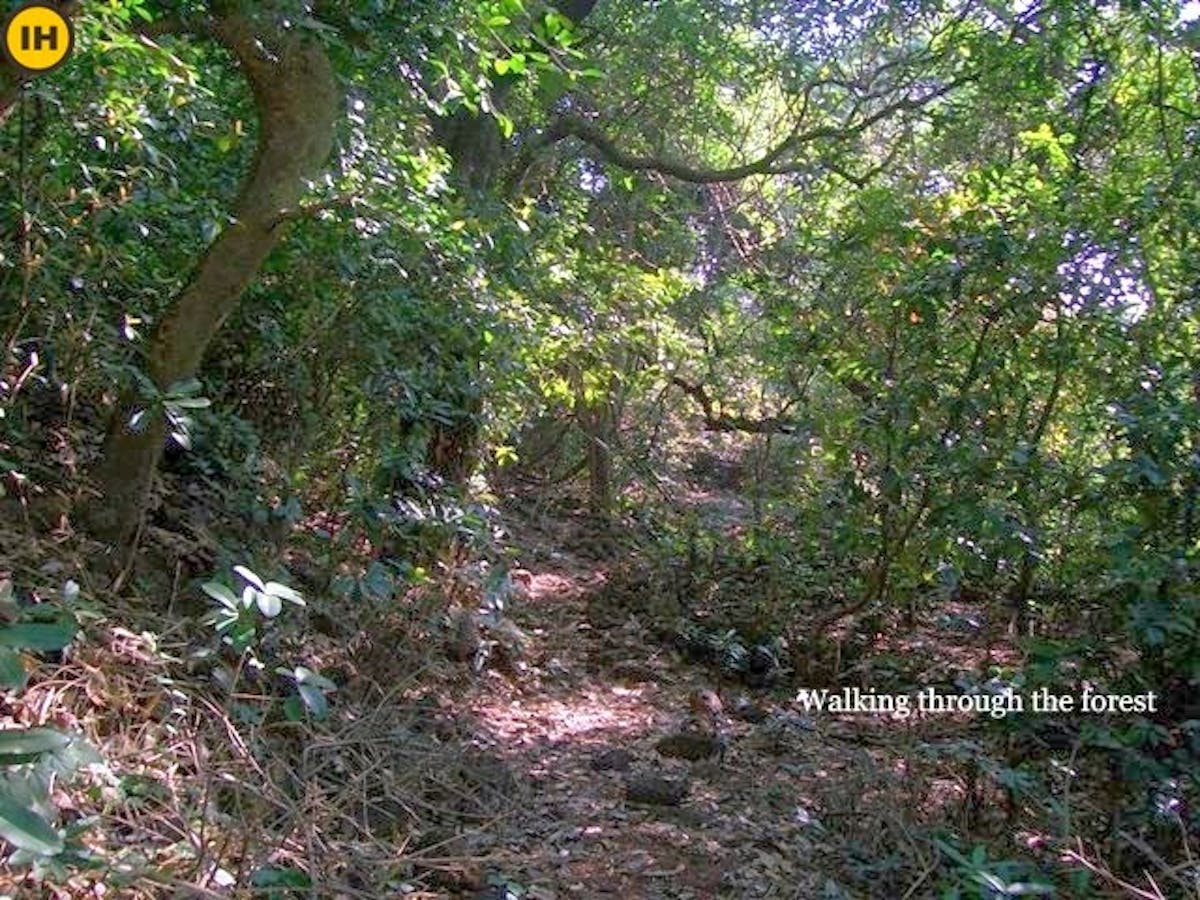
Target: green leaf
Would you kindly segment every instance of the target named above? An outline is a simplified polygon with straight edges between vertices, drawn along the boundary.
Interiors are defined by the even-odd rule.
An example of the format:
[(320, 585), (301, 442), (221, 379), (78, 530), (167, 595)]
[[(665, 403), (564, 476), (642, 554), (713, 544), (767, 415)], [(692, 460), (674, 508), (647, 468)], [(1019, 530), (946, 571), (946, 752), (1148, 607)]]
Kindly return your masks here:
[(394, 584), (386, 568), (376, 561), (371, 564), (361, 581), (361, 587), (367, 595), (380, 600), (386, 600), (392, 596)]
[(258, 608), (265, 617), (272, 618), (278, 616), (282, 609), (282, 602), (278, 596), (261, 591), (258, 591), (255, 598)]
[(250, 881), (253, 887), (269, 887), (310, 888), (312, 884), (310, 877), (305, 873), (296, 869), (274, 868), (265, 868), (256, 870), (252, 873)]
[(18, 689), (24, 687), (28, 679), (20, 654), (9, 648), (0, 647), (0, 686), (12, 689)]
[(289, 721), (296, 722), (304, 721), (305, 715), (305, 709), (303, 701), (297, 696), (290, 696), (284, 700), (283, 706), (285, 716)]
[(49, 651), (60, 650), (69, 645), (79, 628), (73, 619), (64, 618), (52, 623), (24, 623), (0, 626), (0, 646), (21, 649), (27, 649), (39, 651)]
[(188, 398), (180, 398), (169, 400), (171, 406), (181, 409), (202, 409), (211, 407), (212, 403), (211, 399), (204, 397), (192, 397)]
[(264, 592), (272, 596), (280, 598), (301, 606), (305, 606), (305, 602), (299, 592), (285, 585), (275, 582), (267, 582), (264, 587)]
[(259, 591), (265, 590), (264, 584), (260, 577), (254, 572), (243, 565), (234, 566), (233, 571), (239, 575)]
[(7, 840), (17, 848), (45, 856), (52, 856), (62, 851), (64, 847), (63, 840), (47, 821), (35, 812), (17, 803), (4, 791), (0, 789), (0, 836)]
[(324, 691), (315, 684), (305, 682), (297, 684), (298, 692), (305, 705), (311, 712), (315, 719), (324, 719), (328, 713), (328, 703)]
[(40, 755), (58, 751), (69, 745), (73, 740), (72, 736), (53, 729), (43, 728), (23, 728), (0, 730), (0, 766), (15, 765), (26, 763)]
[(239, 652), (243, 652), (252, 645), (257, 635), (257, 628), (253, 623), (236, 620), (230, 624), (235, 626), (226, 637), (232, 647)]
[(202, 389), (202, 385), (198, 378), (194, 378), (183, 379), (172, 383), (167, 389), (165, 393), (165, 398), (178, 403), (181, 399), (195, 395)]
[(336, 685), (331, 680), (312, 670), (302, 666), (295, 667), (293, 675), (297, 683), (311, 684), (326, 692), (332, 692), (336, 690)]

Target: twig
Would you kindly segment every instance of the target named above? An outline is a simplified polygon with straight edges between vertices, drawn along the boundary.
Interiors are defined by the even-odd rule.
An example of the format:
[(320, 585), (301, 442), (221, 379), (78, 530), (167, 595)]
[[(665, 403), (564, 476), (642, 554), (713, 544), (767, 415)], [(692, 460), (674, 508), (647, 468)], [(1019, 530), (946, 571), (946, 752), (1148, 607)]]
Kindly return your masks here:
[(1190, 884), (1178, 875), (1179, 871), (1190, 867), (1190, 861), (1174, 866), (1169, 864), (1151, 847), (1144, 841), (1122, 829), (1118, 831), (1118, 836), (1128, 844), (1136, 849), (1152, 862), (1161, 873), (1186, 891), (1192, 892), (1194, 896), (1200, 898), (1200, 891), (1196, 884)]
[(1065, 858), (1078, 862), (1094, 874), (1106, 881), (1120, 887), (1141, 900), (1167, 900), (1155, 884), (1155, 892), (1152, 893), (1127, 882), (1116, 875), (1106, 868), (1094, 863), (1085, 856), (1082, 839), (1077, 838), (1078, 850), (1068, 849), (1064, 852)]

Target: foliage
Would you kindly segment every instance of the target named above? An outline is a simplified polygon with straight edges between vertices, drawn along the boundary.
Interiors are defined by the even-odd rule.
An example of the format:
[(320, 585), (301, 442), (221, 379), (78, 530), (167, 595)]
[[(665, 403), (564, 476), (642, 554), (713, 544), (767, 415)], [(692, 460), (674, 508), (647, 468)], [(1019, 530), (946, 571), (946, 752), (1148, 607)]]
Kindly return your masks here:
[(943, 900), (966, 900), (971, 897), (980, 900), (993, 900), (1004, 897), (1054, 896), (1055, 892), (1054, 886), (1030, 876), (1028, 865), (1011, 861), (991, 860), (985, 847), (976, 845), (969, 853), (963, 853), (948, 841), (940, 840), (935, 843), (940, 851), (956, 869), (955, 884), (943, 886), (937, 896)]
[[(1184, 3), (1032, 3), (606, 2), (224, 3), (116, 1), (72, 6), (78, 45), (68, 66), (23, 85), (0, 67), (0, 463), (13, 520), (83, 528), (84, 513), (107, 508), (86, 477), (121, 455), (153, 469), (167, 437), (166, 477), (129, 478), (138, 535), (225, 529), (239, 516), (311, 555), (334, 600), (383, 612), (404, 605), (408, 587), (501, 555), (500, 501), (531, 481), (568, 506), (585, 489), (589, 514), (629, 543), (642, 538), (684, 612), (726, 603), (728, 616), (685, 628), (689, 652), (743, 679), (757, 666), (784, 674), (783, 648), (867, 643), (935, 616), (968, 634), (1008, 628), (1022, 657), (988, 673), (1028, 687), (1066, 682), (1162, 692), (1159, 715), (1085, 733), (1079, 746), (1126, 773), (1120, 804), (1150, 830), (1158, 797), (1193, 799), (1197, 755), (1190, 699), (1200, 682), (1200, 388), (1197, 381), (1200, 187), (1200, 25)], [(295, 204), (256, 194), (255, 163), (271, 140), (256, 71), (284, 57), (269, 51), (235, 60), (232, 24), (249, 24), (260, 49), (295, 41), (331, 70), (340, 97), (332, 151)], [(234, 254), (215, 333), (174, 335), (197, 359), (194, 370), (164, 378), (155, 363), (197, 272), (252, 220), (260, 211), (263, 253)], [(218, 606), (209, 621), (241, 665), (255, 659), (285, 602), (303, 604), (299, 592), (237, 566), (235, 584), (202, 584)], [(70, 623), (0, 595), (0, 679), (23, 685), (22, 648), (54, 650), (70, 641)], [(980, 847), (944, 842), (949, 897), (1036, 892), (1028, 872)], [(331, 682), (291, 659), (262, 666), (289, 682), (288, 718), (325, 715)], [(704, 478), (696, 448), (729, 458), (729, 482)], [(260, 869), (264, 888), (295, 886), (283, 867)], [(151, 441), (141, 458), (116, 442), (124, 431)], [(1020, 765), (991, 771), (1018, 794)], [(222, 290), (198, 300), (202, 320)]]
[[(246, 566), (238, 565), (233, 567), (234, 572), (244, 583), (240, 597), (227, 585), (219, 581), (207, 581), (201, 589), (220, 606), (206, 619), (238, 657), (237, 668), (225, 677), (232, 694), (243, 668), (262, 669), (266, 665), (259, 657), (268, 654), (263, 645), (266, 624), (281, 614), (284, 602), (305, 607), (305, 601), (296, 590), (277, 582), (264, 580)], [(282, 667), (274, 669), (291, 687), (294, 693), (283, 701), (283, 713), (290, 721), (300, 721), (309, 716), (321, 720), (329, 714), (327, 694), (337, 689), (336, 685), (320, 674), (304, 666)]]
[(284, 600), (303, 607), (304, 601), (300, 594), (288, 587), (273, 581), (263, 582), (256, 573), (244, 566), (234, 566), (234, 571), (245, 583), (239, 598), (226, 584), (215, 581), (206, 582), (202, 587), (205, 593), (218, 602), (219, 608), (211, 614), (209, 622), (238, 653), (244, 652), (253, 644), (259, 635), (262, 620), (274, 619), (282, 610)]
[[(0, 729), (0, 836), (15, 849), (8, 859), (11, 865), (48, 867), (62, 874), (67, 868), (89, 864), (88, 855), (77, 838), (87, 825), (61, 831), (53, 826), (55, 811), (50, 792), (56, 778), (68, 776), (79, 768), (103, 761), (82, 737), (44, 726)], [(61, 651), (73, 641), (77, 628), (73, 615), (51, 611), (49, 616), (33, 607), (22, 611), (15, 599), (13, 582), (4, 578), (0, 583), (0, 612), (5, 620), (0, 626), (0, 666), (4, 686), (10, 690), (23, 688), (28, 678), (23, 650), (38, 652)], [(70, 581), (64, 592), (71, 600), (78, 592), (78, 586)]]

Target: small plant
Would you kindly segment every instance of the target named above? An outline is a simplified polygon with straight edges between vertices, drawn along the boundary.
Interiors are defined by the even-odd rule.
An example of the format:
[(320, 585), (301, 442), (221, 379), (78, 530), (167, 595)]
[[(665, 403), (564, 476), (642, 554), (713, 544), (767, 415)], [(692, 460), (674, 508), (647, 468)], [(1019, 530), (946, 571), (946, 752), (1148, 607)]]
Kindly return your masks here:
[(284, 601), (304, 607), (305, 602), (299, 593), (286, 585), (271, 581), (265, 582), (248, 567), (234, 566), (234, 572), (246, 582), (239, 597), (230, 587), (218, 581), (209, 581), (202, 585), (203, 591), (221, 605), (207, 620), (236, 652), (243, 653), (252, 647), (259, 634), (263, 619), (273, 619), (281, 613)]
[(303, 666), (298, 666), (291, 669), (280, 667), (275, 671), (280, 675), (292, 681), (297, 693), (284, 701), (284, 712), (289, 721), (301, 721), (307, 713), (319, 721), (328, 715), (328, 705), (327, 694), (336, 690), (336, 685), (325, 677)]
[[(208, 618), (225, 643), (242, 656), (242, 660), (258, 670), (264, 667), (253, 652), (264, 621), (276, 618), (282, 611), (284, 601), (304, 607), (305, 601), (297, 591), (277, 582), (265, 581), (249, 568), (238, 565), (233, 570), (245, 583), (239, 597), (229, 586), (217, 581), (206, 582), (201, 588), (221, 605)], [(289, 721), (300, 721), (308, 715), (321, 720), (328, 714), (327, 695), (337, 689), (333, 682), (305, 666), (277, 667), (276, 672), (294, 685), (296, 693), (284, 700), (284, 713)], [(229, 679), (230, 686), (236, 682), (236, 676)]]
[[(61, 831), (53, 826), (54, 808), (51, 798), (54, 778), (70, 774), (83, 766), (103, 762), (94, 749), (81, 737), (46, 727), (0, 729), (0, 836), (15, 848), (6, 861), (11, 865), (65, 872), (64, 866), (89, 865), (87, 854), (74, 839), (87, 825)], [(24, 608), (16, 599), (12, 581), (0, 579), (0, 686), (10, 690), (20, 690), (28, 683), (27, 656), (22, 651), (59, 652), (69, 645), (79, 629), (73, 616), (53, 603)], [(78, 584), (68, 580), (61, 593), (68, 603), (78, 597)]]
[(141, 395), (147, 402), (147, 406), (134, 412), (128, 424), (131, 430), (137, 432), (143, 430), (148, 425), (149, 417), (159, 412), (164, 416), (172, 439), (185, 450), (191, 448), (191, 430), (193, 423), (189, 411), (209, 408), (211, 402), (207, 397), (199, 396), (202, 386), (198, 379), (192, 378), (174, 383), (161, 392), (154, 383), (140, 371), (134, 370), (133, 374)]
[(1056, 890), (1047, 883), (1035, 880), (1037, 875), (1028, 864), (1014, 861), (990, 859), (985, 847), (977, 845), (966, 855), (947, 840), (935, 838), (934, 843), (937, 849), (953, 866), (953, 875), (942, 883), (939, 897), (943, 900), (998, 900), (1011, 897), (1053, 896)]
[(103, 762), (95, 751), (82, 737), (47, 728), (0, 729), (0, 835), (17, 850), (7, 859), (11, 865), (31, 865), (68, 852), (78, 853), (78, 848), (70, 847), (69, 838), (74, 835), (64, 835), (52, 825), (54, 809), (51, 799), (54, 778), (70, 774), (85, 765)]
[[(13, 583), (6, 578), (0, 581), (0, 687), (18, 689), (25, 687), (28, 676), (22, 650), (49, 652), (60, 651), (70, 644), (79, 628), (74, 617), (57, 605), (49, 603), (36, 606), (23, 607), (15, 597)], [(74, 581), (67, 581), (63, 588), (63, 599), (69, 603), (78, 595), (79, 587)]]

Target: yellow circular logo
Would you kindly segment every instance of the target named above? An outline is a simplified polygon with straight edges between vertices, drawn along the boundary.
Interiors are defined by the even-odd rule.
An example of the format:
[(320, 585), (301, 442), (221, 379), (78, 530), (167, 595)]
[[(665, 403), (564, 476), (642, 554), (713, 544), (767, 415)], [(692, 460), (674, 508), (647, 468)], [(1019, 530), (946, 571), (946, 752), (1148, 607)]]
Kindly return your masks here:
[(65, 61), (73, 46), (74, 37), (70, 22), (64, 15), (51, 6), (35, 3), (20, 8), (9, 17), (4, 27), (4, 45), (7, 56), (13, 64), (26, 73), (35, 75), (50, 71)]

